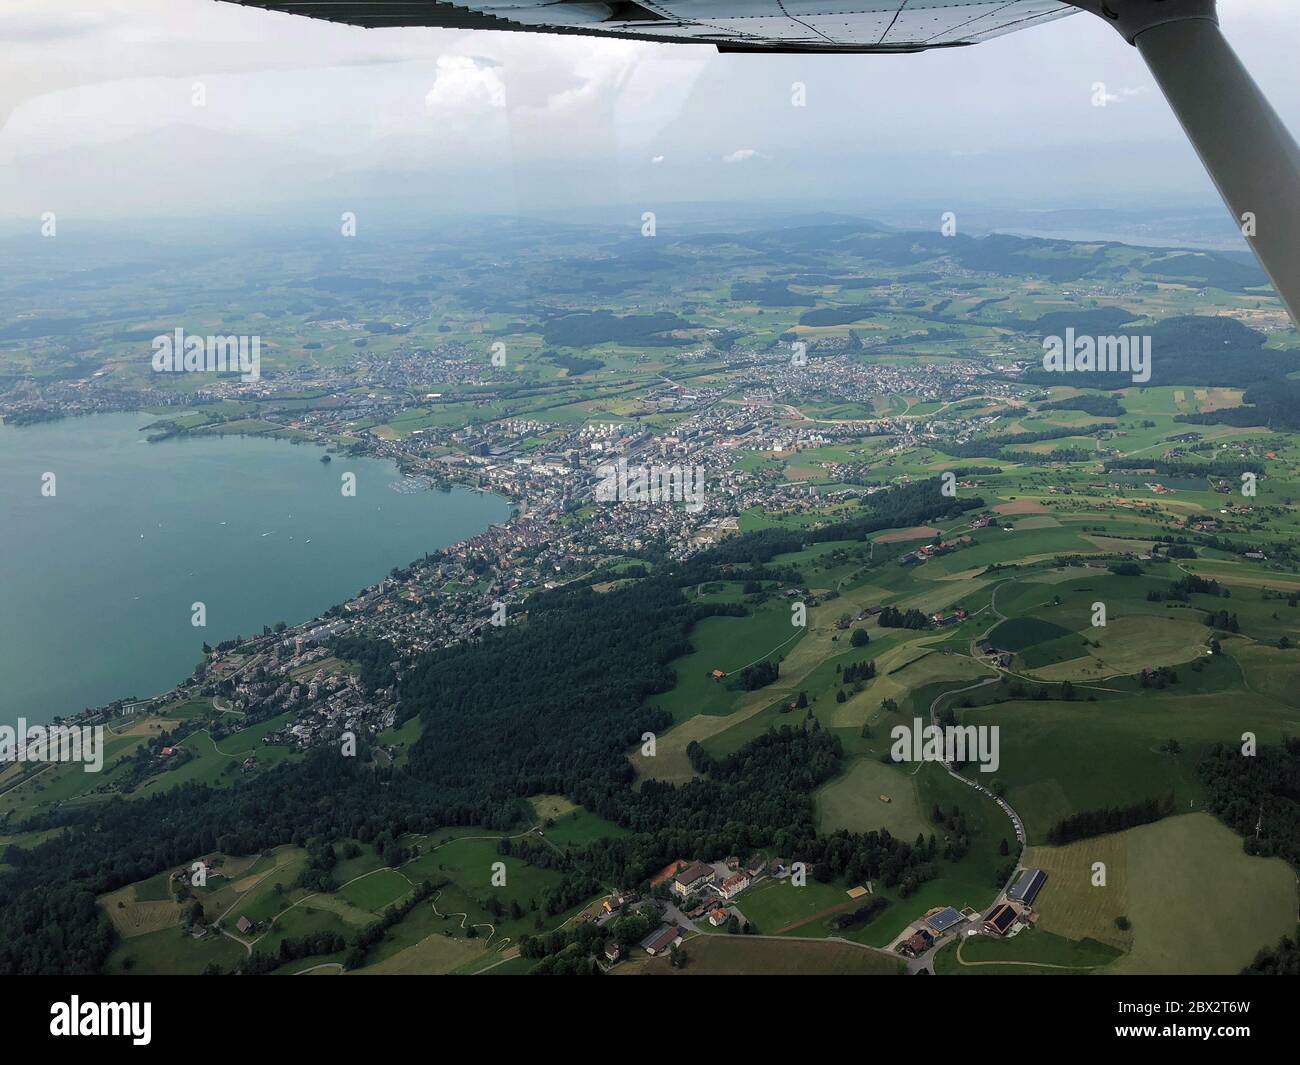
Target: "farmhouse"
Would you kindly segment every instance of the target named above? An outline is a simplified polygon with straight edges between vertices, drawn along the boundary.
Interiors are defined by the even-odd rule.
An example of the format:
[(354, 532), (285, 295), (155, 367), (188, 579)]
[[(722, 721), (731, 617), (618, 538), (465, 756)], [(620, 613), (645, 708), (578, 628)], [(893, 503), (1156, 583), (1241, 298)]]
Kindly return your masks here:
[(898, 946), (898, 950), (902, 953), (910, 955), (915, 957), (925, 952), (933, 944), (934, 936), (925, 929), (918, 929), (911, 937)]
[(1034, 868), (1025, 870), (1014, 886), (1007, 893), (1007, 899), (1018, 902), (1026, 906), (1031, 906), (1047, 879), (1047, 875), (1043, 870)]
[(673, 946), (680, 944), (687, 931), (679, 926), (664, 926), (641, 941), (641, 946), (648, 954), (655, 956), (668, 950)]
[(995, 910), (985, 922), (984, 926), (987, 931), (1003, 937), (1015, 923), (1019, 915), (1017, 909), (1008, 903), (1004, 903)]
[(241, 916), (236, 924), (236, 928), (240, 933), (247, 934), (252, 931), (254, 926), (252, 921), (246, 916)]
[(714, 908), (721, 904), (716, 898), (710, 897), (703, 900), (686, 912), (686, 916), (691, 920), (695, 920), (705, 916)]
[(625, 905), (637, 901), (638, 895), (634, 892), (626, 894), (617, 894), (609, 896), (603, 900), (602, 906), (606, 913), (613, 913)]

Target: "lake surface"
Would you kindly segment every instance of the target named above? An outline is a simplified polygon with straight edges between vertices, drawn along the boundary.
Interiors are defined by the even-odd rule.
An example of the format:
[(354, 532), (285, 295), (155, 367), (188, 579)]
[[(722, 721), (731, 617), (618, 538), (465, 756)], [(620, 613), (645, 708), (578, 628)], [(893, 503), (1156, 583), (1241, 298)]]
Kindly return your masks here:
[[(477, 534), (509, 517), (510, 504), (497, 496), (460, 489), (402, 494), (389, 487), (401, 477), (389, 461), (340, 457), (322, 464), (323, 449), (252, 437), (172, 440), (148, 445), (139, 429), (157, 418), (146, 414), (114, 414), (70, 419), (23, 428), (0, 426), (0, 724), (24, 716), (34, 723), (131, 695), (146, 697), (168, 689), (189, 674), (202, 658), (202, 644), (260, 632), (264, 625), (302, 623), (424, 554)], [(191, 625), (191, 605), (206, 604), (207, 628)], [(356, 474), (356, 497), (341, 495), (342, 473)], [(40, 493), (45, 472), (56, 474), (54, 497)]]

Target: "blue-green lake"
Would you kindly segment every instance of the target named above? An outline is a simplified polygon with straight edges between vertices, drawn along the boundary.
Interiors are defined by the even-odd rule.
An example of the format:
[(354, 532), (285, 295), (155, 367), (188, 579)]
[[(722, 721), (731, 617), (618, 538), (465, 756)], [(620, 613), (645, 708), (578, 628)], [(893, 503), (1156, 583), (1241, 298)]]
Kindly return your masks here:
[[(337, 457), (323, 464), (321, 448), (253, 437), (218, 437), (146, 443), (140, 428), (157, 418), (144, 414), (113, 414), (70, 419), (22, 428), (0, 426), (0, 724), (24, 716), (36, 723), (129, 695), (145, 697), (168, 689), (191, 672), (202, 656), (202, 644), (260, 632), (264, 625), (304, 622), (422, 555), (474, 535), (509, 518), (510, 504), (497, 496), (467, 490), (399, 492), (390, 487), (401, 478), (391, 461)], [(206, 629), (191, 625), (191, 606), (198, 601), (206, 606)], [(343, 473), (356, 474), (356, 497), (342, 495)], [(55, 495), (42, 495), (42, 477), (54, 473)]]

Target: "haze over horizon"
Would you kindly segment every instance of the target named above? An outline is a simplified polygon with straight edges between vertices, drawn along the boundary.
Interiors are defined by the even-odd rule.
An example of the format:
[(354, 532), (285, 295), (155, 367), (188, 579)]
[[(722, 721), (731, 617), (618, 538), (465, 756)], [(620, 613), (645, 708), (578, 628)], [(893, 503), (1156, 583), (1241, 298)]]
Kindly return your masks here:
[[(408, 29), (369, 31), (206, 0), (73, 0), (55, 12), (33, 0), (19, 0), (0, 19), (11, 61), (0, 75), (0, 219), (21, 220), (54, 210), (63, 224), (73, 219), (183, 216), (384, 200), (444, 211), (536, 212), (599, 204), (710, 202), (834, 206), (871, 215), (874, 204), (901, 208), (1214, 208), (1218, 198), (1137, 54), (1096, 18), (1080, 15), (969, 48), (907, 56), (720, 56), (709, 47), (504, 33)], [(1300, 72), (1276, 43), (1300, 32), (1300, 8), (1283, 0), (1224, 0), (1221, 14), (1226, 33), (1289, 126), (1300, 129)], [(792, 106), (793, 83), (806, 85), (807, 106)]]

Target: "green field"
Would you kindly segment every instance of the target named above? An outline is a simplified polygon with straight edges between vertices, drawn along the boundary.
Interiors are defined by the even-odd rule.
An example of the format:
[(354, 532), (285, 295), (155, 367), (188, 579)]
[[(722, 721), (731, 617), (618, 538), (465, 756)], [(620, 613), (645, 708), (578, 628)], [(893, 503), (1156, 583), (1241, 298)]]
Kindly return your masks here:
[(699, 936), (683, 942), (688, 959), (684, 967), (675, 970), (666, 957), (654, 958), (640, 957), (615, 967), (614, 974), (622, 975), (898, 975), (904, 967), (899, 960), (866, 949), (838, 943), (809, 943), (750, 939), (744, 936)]
[(729, 713), (744, 694), (737, 686), (737, 678), (732, 675), (719, 681), (710, 675), (715, 669), (730, 674), (759, 660), (787, 656), (806, 631), (792, 627), (790, 604), (782, 600), (770, 600), (754, 608), (750, 617), (708, 617), (696, 624), (689, 635), (695, 651), (671, 663), (678, 681), (672, 690), (656, 698), (655, 702), (674, 715), (675, 722), (681, 723), (699, 714), (723, 715)]
[[(1001, 764), (994, 777), (1006, 787), (1006, 798), (1023, 818), (1031, 842), (1042, 842), (1055, 822), (1071, 813), (1172, 796), (1177, 810), (1196, 810), (1204, 795), (1195, 767), (1215, 741), (1239, 745), (1242, 732), (1255, 731), (1261, 743), (1275, 743), (1300, 728), (1300, 713), (1266, 697), (1246, 693), (1227, 700), (1221, 691), (1197, 692), (1189, 685), (1187, 689), (1143, 692), (1090, 701), (1014, 701), (957, 711), (960, 723), (999, 726)], [(1161, 749), (1172, 737), (1182, 749), (1174, 754)]]
[[(1247, 856), (1240, 838), (1208, 814), (1189, 814), (1060, 848), (1035, 847), (1026, 852), (1025, 862), (1046, 869), (1049, 878), (1036, 901), (1042, 930), (1062, 936), (1099, 939), (1126, 952), (1107, 971), (1126, 973), (1234, 973), (1250, 963), (1256, 952), (1295, 930), (1297, 901), (1295, 872), (1281, 860)], [(1094, 887), (1093, 864), (1105, 863), (1106, 884)], [(1129, 932), (1119, 932), (1114, 921), (1122, 915), (1132, 924)]]
[(955, 945), (945, 946), (935, 958), (935, 972), (940, 975), (1079, 975), (1103, 970), (1122, 955), (1117, 949), (1094, 940), (1071, 940), (1031, 926), (1006, 940), (985, 935), (964, 938)]
[[(842, 828), (855, 832), (885, 829), (898, 838), (912, 840), (919, 834), (928, 835), (932, 827), (926, 812), (921, 809), (916, 781), (912, 772), (915, 767), (888, 765), (870, 757), (854, 761), (844, 774), (821, 789), (816, 796), (819, 832), (830, 833)], [(890, 796), (889, 804), (880, 799), (881, 794)]]
[(364, 875), (341, 888), (338, 893), (355, 907), (378, 914), (391, 904), (399, 900), (410, 891), (411, 886), (408, 878), (401, 873), (394, 870), (383, 869), (376, 872)]
[(1003, 622), (994, 628), (989, 634), (988, 638), (997, 648), (1014, 652), (1023, 651), (1030, 647), (1070, 635), (1069, 631), (1056, 624), (1034, 617), (1017, 617)]

